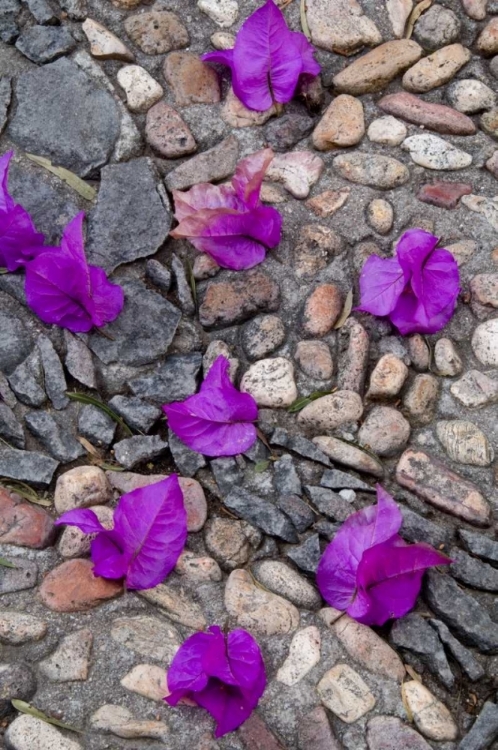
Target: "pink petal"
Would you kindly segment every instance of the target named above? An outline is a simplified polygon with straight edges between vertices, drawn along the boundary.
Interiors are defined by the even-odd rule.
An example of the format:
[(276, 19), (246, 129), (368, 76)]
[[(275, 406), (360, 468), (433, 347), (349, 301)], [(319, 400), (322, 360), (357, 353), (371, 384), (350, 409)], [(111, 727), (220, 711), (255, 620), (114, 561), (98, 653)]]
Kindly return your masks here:
[(269, 147), (252, 154), (239, 162), (231, 182), (233, 188), (236, 194), (241, 201), (250, 208), (254, 208), (259, 205), (259, 196), (262, 183), (267, 170), (274, 157), (274, 152)]
[(401, 267), (395, 258), (380, 258), (375, 255), (371, 255), (364, 264), (359, 280), (361, 296), (359, 310), (379, 316), (388, 315), (395, 307), (405, 286), (405, 278)]
[(292, 32), (292, 39), (298, 54), (301, 56), (302, 66), (301, 74), (308, 75), (314, 77), (320, 73), (321, 67), (315, 59), (314, 56), (315, 49), (303, 34), (299, 32)]
[[(179, 191), (173, 190), (173, 195), (175, 206), (175, 217), (180, 222), (187, 218), (204, 209), (219, 209), (246, 210), (244, 204), (236, 195), (232, 187), (228, 185), (212, 185), (209, 183), (199, 183), (191, 188), (187, 191)], [(175, 230), (170, 235), (175, 236)]]

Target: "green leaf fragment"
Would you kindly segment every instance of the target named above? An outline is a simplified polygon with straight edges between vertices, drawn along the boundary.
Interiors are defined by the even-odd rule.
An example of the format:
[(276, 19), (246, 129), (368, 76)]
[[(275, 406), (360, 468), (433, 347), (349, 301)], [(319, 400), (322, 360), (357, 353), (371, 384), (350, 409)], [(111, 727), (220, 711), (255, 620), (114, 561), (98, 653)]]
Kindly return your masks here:
[(269, 466), (271, 461), (267, 460), (261, 460), (263, 461), (258, 461), (254, 466), (254, 472), (257, 473), (261, 473), (265, 471)]
[(299, 398), (290, 405), (287, 410), (290, 413), (294, 413), (298, 412), (313, 401), (318, 399), (331, 393), (331, 391), (315, 391), (308, 396)]
[(45, 722), (76, 733), (83, 734), (82, 730), (76, 728), (66, 724), (54, 718), (48, 716), (38, 709), (30, 704), (24, 701), (16, 699), (12, 699), (11, 702), (14, 708), (22, 713), (28, 714)]
[(108, 406), (90, 395), (78, 392), (66, 392), (67, 397), (75, 401), (85, 404), (94, 406), (98, 408), (106, 414), (122, 427), (125, 431), (125, 432), (131, 436), (134, 434), (130, 427), (127, 424), (122, 417), (121, 417)]
[(50, 160), (40, 156), (26, 153), (27, 158), (33, 161), (65, 182), (82, 197), (88, 201), (95, 201), (97, 194), (96, 190), (75, 174), (69, 170), (62, 167), (53, 166)]
[(0, 558), (0, 566), (2, 566), (8, 568), (16, 569), (17, 566), (5, 558), (1, 557)]

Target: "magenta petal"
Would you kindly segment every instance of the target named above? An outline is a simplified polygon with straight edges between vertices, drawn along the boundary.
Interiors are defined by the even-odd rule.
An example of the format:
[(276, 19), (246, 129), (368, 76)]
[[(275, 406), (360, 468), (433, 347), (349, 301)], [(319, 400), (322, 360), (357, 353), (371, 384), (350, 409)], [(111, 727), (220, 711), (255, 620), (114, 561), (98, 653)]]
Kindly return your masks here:
[(91, 542), (91, 558), (94, 565), (93, 571), (95, 576), (100, 576), (111, 579), (121, 579), (125, 577), (130, 561), (130, 556), (123, 551), (114, 536), (112, 531), (107, 531), (97, 535), (95, 539)]
[(239, 688), (235, 686), (228, 686), (219, 681), (210, 680), (208, 686), (202, 691), (190, 696), (196, 701), (198, 705), (206, 709), (213, 717), (217, 724), (213, 737), (217, 739), (237, 729), (250, 715), (256, 706), (253, 699), (247, 699)]
[(101, 523), (94, 511), (88, 508), (84, 509), (75, 509), (62, 514), (54, 523), (54, 525), (64, 525), (75, 526), (81, 530), (84, 534), (90, 534), (105, 531), (105, 527)]
[(207, 685), (209, 677), (205, 671), (203, 662), (205, 655), (209, 650), (212, 642), (212, 634), (204, 633), (196, 633), (185, 640), (173, 659), (167, 674), (168, 689), (172, 694), (164, 699), (171, 705), (175, 705), (187, 692), (201, 690)]
[(320, 73), (321, 67), (314, 57), (315, 49), (307, 39), (303, 33), (297, 32), (292, 32), (292, 39), (298, 53), (301, 57), (302, 65), (301, 75), (302, 74), (314, 77)]
[(163, 481), (137, 489), (122, 496), (115, 511), (113, 536), (118, 539), (123, 551), (129, 554), (130, 561), (126, 574), (127, 587), (131, 589), (145, 589), (153, 587), (162, 582), (175, 565), (184, 547), (187, 535), (186, 516), (183, 500), (183, 495), (176, 475), (172, 475)]
[[(231, 209), (235, 211), (239, 210), (244, 211), (246, 207), (243, 201), (237, 197), (235, 191), (231, 185), (212, 185), (209, 183), (199, 183), (191, 188), (187, 191), (179, 191), (173, 190), (173, 195), (175, 207), (175, 218), (180, 222), (192, 216), (197, 212), (207, 209)], [(176, 230), (172, 231), (171, 236), (176, 237)]]
[(405, 280), (403, 272), (396, 258), (380, 258), (375, 255), (371, 255), (364, 264), (360, 277), (360, 301), (359, 310), (379, 316), (388, 315), (394, 308), (405, 286)]
[(269, 166), (274, 157), (274, 153), (271, 148), (267, 148), (254, 153), (247, 157), (239, 161), (234, 175), (232, 179), (231, 184), (238, 198), (249, 208), (254, 208), (258, 206), (261, 187), (264, 177)]
[(240, 393), (233, 385), (228, 376), (229, 361), (221, 355), (215, 361), (200, 388), (200, 392), (181, 402), (164, 405), (163, 408), (167, 416), (169, 426), (178, 437), (191, 449), (209, 456), (229, 456), (244, 452), (249, 449), (256, 439), (256, 428), (254, 424), (258, 417), (257, 405), (251, 395)]
[(89, 270), (91, 286), (91, 305), (90, 307), (93, 325), (97, 327), (101, 327), (113, 321), (121, 312), (124, 304), (124, 293), (122, 287), (109, 281), (105, 272), (102, 268), (94, 266), (89, 266)]
[(226, 50), (218, 50), (201, 55), (201, 60), (205, 62), (209, 62), (221, 64), (231, 68), (233, 67), (233, 49)]
[(405, 274), (406, 281), (409, 281), (412, 276), (417, 277), (420, 273), (424, 262), (437, 245), (439, 239), (427, 231), (417, 228), (409, 230), (403, 234), (396, 246), (396, 250), (398, 261)]
[(232, 673), (237, 684), (245, 690), (251, 691), (260, 684), (262, 676), (265, 680), (265, 668), (264, 664), (259, 646), (253, 637), (246, 631), (242, 629), (236, 629), (229, 633), (227, 641), (228, 657)]
[(0, 212), (9, 212), (13, 210), (15, 203), (8, 191), (8, 173), (11, 160), (15, 152), (11, 151), (7, 152), (0, 157)]

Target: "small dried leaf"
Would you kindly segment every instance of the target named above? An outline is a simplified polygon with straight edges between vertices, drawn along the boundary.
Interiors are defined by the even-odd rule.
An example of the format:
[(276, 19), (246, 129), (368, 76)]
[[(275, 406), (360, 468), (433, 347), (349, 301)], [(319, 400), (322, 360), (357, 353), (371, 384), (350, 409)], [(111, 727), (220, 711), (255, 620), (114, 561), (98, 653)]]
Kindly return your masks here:
[(271, 461), (267, 460), (263, 460), (257, 462), (254, 467), (254, 472), (257, 473), (261, 473), (265, 471), (269, 466)]
[(53, 504), (50, 500), (44, 497), (40, 497), (32, 487), (22, 481), (5, 478), (0, 477), (0, 483), (8, 490), (14, 492), (30, 502), (45, 507), (49, 507)]
[(33, 161), (61, 179), (73, 189), (82, 197), (88, 201), (95, 201), (97, 194), (96, 190), (75, 174), (65, 168), (53, 166), (50, 160), (40, 156), (26, 153), (27, 158)]
[(405, 30), (405, 38), (410, 39), (412, 35), (414, 26), (416, 22), (425, 10), (427, 10), (432, 4), (432, 0), (420, 0), (422, 1), (415, 5), (409, 18)]
[(121, 472), (126, 471), (126, 468), (118, 465), (117, 464), (113, 464), (101, 461), (95, 461), (96, 464), (101, 468), (106, 471), (110, 471)]
[(11, 568), (15, 569), (16, 567), (13, 563), (6, 559), (7, 558), (0, 557), (0, 566)]
[(24, 701), (16, 699), (12, 699), (11, 702), (14, 708), (22, 713), (28, 714), (45, 722), (76, 733), (83, 734), (82, 730), (77, 729), (45, 714), (41, 711), (30, 704)]
[(340, 329), (344, 324), (348, 318), (351, 312), (353, 304), (353, 290), (351, 289), (348, 293), (346, 297), (343, 309), (335, 325), (334, 324), (334, 329)]
[(86, 438), (79, 436), (77, 438), (80, 443), (90, 455), (97, 457), (100, 457), (100, 453)]
[(412, 723), (414, 718), (409, 706), (409, 704), (406, 695), (405, 684), (404, 682), (401, 686), (401, 696), (402, 700), (409, 722)]
[(193, 271), (193, 268), (189, 260), (187, 258), (187, 266), (189, 282), (195, 307), (197, 308), (198, 304), (196, 279), (195, 279)]
[(6, 268), (0, 268), (0, 275), (2, 275), (8, 273), (8, 269)]
[(406, 671), (412, 678), (413, 679), (419, 682), (422, 682), (421, 676), (413, 669), (410, 665), (404, 664)]
[(301, 0), (300, 5), (300, 17), (302, 30), (308, 41), (311, 41), (311, 35), (309, 27), (307, 20), (306, 12), (307, 8), (306, 4), (306, 0)]

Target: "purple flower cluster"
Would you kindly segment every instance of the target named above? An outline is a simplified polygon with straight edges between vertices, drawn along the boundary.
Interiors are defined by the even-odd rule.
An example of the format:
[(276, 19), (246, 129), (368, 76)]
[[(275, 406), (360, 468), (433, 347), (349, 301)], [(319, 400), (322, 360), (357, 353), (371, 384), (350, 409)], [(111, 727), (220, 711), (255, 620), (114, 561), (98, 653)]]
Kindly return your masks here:
[(8, 191), (8, 170), (13, 151), (0, 157), (0, 265), (13, 272), (24, 266), (26, 272), (25, 287), (27, 303), (43, 322), (60, 326), (75, 332), (87, 332), (94, 326), (100, 327), (114, 320), (120, 313), (125, 300), (121, 287), (110, 282), (102, 268), (88, 264), (84, 250), (82, 222), (85, 214), (80, 213), (65, 227), (59, 248), (44, 246), (44, 236), (36, 231), (32, 218), (23, 207), (15, 203)]

